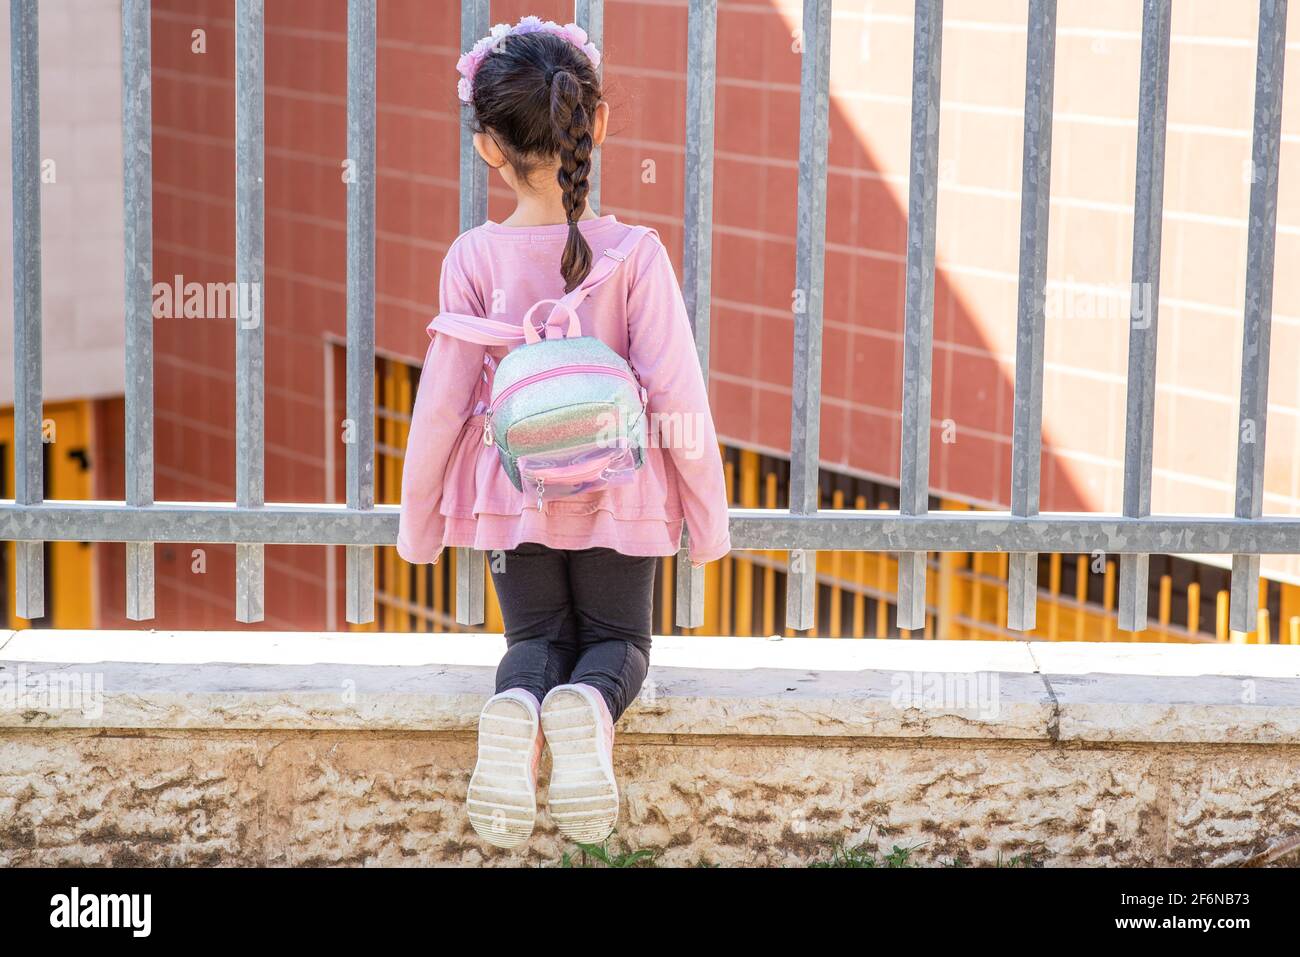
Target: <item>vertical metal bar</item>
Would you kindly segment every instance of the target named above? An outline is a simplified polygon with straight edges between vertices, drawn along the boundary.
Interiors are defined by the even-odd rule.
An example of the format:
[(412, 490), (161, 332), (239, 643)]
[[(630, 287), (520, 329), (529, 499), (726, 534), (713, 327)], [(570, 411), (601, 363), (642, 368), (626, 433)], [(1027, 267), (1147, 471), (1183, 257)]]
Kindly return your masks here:
[[(828, 146), (831, 0), (805, 0), (803, 12), (799, 161), (796, 250), (796, 288), (794, 292), (794, 369), (792, 397), (790, 512), (804, 516), (818, 511), (819, 444), (827, 158)], [(801, 549), (791, 552), (787, 581), (787, 627), (805, 631), (815, 624), (816, 554)]]
[[(1246, 270), (1235, 506), (1236, 518), (1251, 519), (1262, 516), (1271, 328), (1287, 4), (1285, 0), (1261, 0), (1260, 6), (1252, 156), (1252, 176)], [(1256, 629), (1259, 597), (1258, 590), (1260, 555), (1233, 555), (1231, 583), (1230, 621), (1232, 630), (1248, 632)]]
[[(1125, 516), (1144, 517), (1150, 514), (1153, 450), (1158, 314), (1171, 14), (1171, 0), (1144, 0), (1141, 58), (1129, 341), (1123, 507)], [(1119, 629), (1134, 633), (1146, 629), (1149, 561), (1147, 554), (1120, 555)]]
[[(459, 198), (459, 230), (463, 232), (481, 224), (487, 217), (488, 170), (478, 157), (473, 145), (473, 134), (468, 121), (469, 105), (461, 105), (466, 119), (462, 122), (460, 143)], [(461, 0), (461, 48), (467, 50), (489, 31), (489, 0)]]
[[(376, 0), (349, 0), (347, 43), (347, 149), (351, 175), (347, 187), (347, 350), (346, 411), (353, 439), (346, 448), (346, 497), (348, 509), (369, 510), (374, 508), (375, 407), (375, 243), (376, 137)], [(375, 548), (370, 546), (348, 546), (345, 552), (346, 622), (357, 624), (373, 622), (375, 615)]]
[[(928, 511), (931, 404), (931, 382), (934, 298), (942, 23), (943, 0), (918, 0), (915, 7), (907, 252), (900, 475), (900, 515), (924, 515)], [(926, 552), (899, 553), (897, 621), (900, 629), (921, 629), (926, 623)]]
[[(574, 0), (575, 23), (586, 31), (589, 40), (604, 54), (604, 0)], [(602, 150), (598, 147), (592, 152), (591, 163), (592, 167), (589, 179), (588, 203), (592, 210), (598, 212), (600, 208), (601, 162)], [(597, 70), (603, 75), (603, 67)]]
[[(235, 50), (236, 96), (236, 276), (238, 301), (236, 340), (236, 500), (240, 507), (258, 507), (264, 504), (264, 332), (262, 311), (264, 260), (264, 0), (237, 0)], [(264, 620), (264, 544), (236, 545), (236, 619), (247, 624)]]
[[(11, 77), (14, 312), (14, 504), (33, 505), (43, 501), (42, 307), (41, 252), (39, 49), (37, 0), (11, 0)], [(44, 549), (41, 541), (16, 541), (15, 615), (30, 620), (44, 618)]]
[[(468, 123), (462, 123), (460, 147), (459, 214), (461, 233), (483, 223), (488, 214), (488, 169), (479, 159), (473, 147), (473, 133)], [(484, 596), (486, 569), (484, 553), (472, 549), (456, 549), (456, 622), (462, 625), (481, 625), (484, 621)], [(467, 50), (489, 31), (490, 0), (461, 0), (461, 48)]]
[[(143, 507), (154, 503), (154, 425), (152, 291), (153, 250), (152, 235), (152, 125), (151, 102), (151, 0), (124, 0), (122, 11), (123, 37), (123, 88), (125, 354), (125, 394), (126, 504)], [(155, 617), (155, 586), (154, 547), (152, 542), (126, 542), (127, 575), (126, 617), (131, 620), (148, 620)]]
[[(712, 218), (714, 158), (717, 0), (690, 0), (688, 12), (683, 277), (683, 293), (695, 340), (700, 367), (707, 383), (710, 351)], [(704, 618), (704, 569), (693, 567), (687, 554), (689, 531), (685, 530), (676, 563), (676, 624), (684, 629), (702, 626)]]
[[(1013, 432), (1011, 512), (1019, 517), (1038, 513), (1040, 496), (1043, 359), (1055, 49), (1056, 0), (1030, 0), (1028, 23), (1019, 278)], [(1012, 553), (1009, 562), (1008, 599), (1008, 628), (1027, 632), (1035, 627), (1037, 591), (1037, 553)]]

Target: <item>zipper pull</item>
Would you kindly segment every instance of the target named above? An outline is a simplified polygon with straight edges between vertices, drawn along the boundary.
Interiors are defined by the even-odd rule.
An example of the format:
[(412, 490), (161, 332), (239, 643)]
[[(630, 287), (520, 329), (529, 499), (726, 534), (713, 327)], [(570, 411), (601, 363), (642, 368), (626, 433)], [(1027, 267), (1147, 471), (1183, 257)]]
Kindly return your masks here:
[(484, 427), (483, 444), (486, 446), (491, 447), (494, 443), (491, 427), (491, 419), (490, 415), (486, 415), (484, 419)]
[(628, 368), (636, 385), (643, 408), (648, 407), (648, 392), (635, 368), (629, 363)]
[(543, 495), (544, 489), (544, 479), (540, 477), (536, 480), (537, 498), (537, 510), (540, 512), (544, 511)]

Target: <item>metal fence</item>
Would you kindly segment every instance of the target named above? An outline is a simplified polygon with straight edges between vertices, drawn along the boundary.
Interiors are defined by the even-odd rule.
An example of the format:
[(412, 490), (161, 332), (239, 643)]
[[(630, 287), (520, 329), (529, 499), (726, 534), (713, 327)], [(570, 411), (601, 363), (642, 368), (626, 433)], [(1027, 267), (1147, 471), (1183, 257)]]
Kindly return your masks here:
[[(800, 631), (813, 627), (817, 550), (891, 551), (900, 555), (898, 624), (909, 630), (924, 626), (927, 551), (1009, 552), (1008, 627), (1022, 631), (1035, 627), (1038, 553), (1099, 552), (1121, 555), (1119, 628), (1140, 631), (1146, 624), (1148, 554), (1233, 554), (1231, 624), (1242, 632), (1255, 628), (1260, 554), (1300, 554), (1300, 518), (1262, 516), (1267, 389), (1287, 0), (1260, 0), (1240, 408), (1235, 516), (1150, 515), (1158, 300), (1171, 0), (1144, 0), (1132, 281), (1152, 287), (1150, 322), (1134, 314), (1130, 326), (1123, 515), (1039, 513), (1045, 290), (1052, 137), (1056, 1), (1029, 0), (1011, 510), (927, 514), (943, 0), (917, 0), (915, 17), (899, 511), (818, 510), (817, 486), (832, 2), (807, 0), (803, 9), (790, 506), (788, 510), (732, 509), (731, 534), (736, 549), (789, 550), (787, 625)], [(396, 541), (397, 509), (374, 503), (375, 112), (376, 0), (348, 0), (348, 159), (355, 165), (347, 202), (347, 415), (354, 440), (347, 443), (347, 505), (264, 503), (264, 329), (259, 298), (237, 332), (236, 503), (157, 503), (153, 491), (153, 425), (150, 1), (123, 0), (123, 131), (125, 179), (126, 497), (124, 502), (42, 501), (41, 270), (37, 0), (11, 0), (14, 235), (15, 499), (0, 505), (0, 538), (17, 541), (16, 610), (25, 619), (43, 616), (43, 542), (58, 539), (127, 543), (127, 615), (137, 621), (154, 617), (153, 542), (234, 543), (237, 551), (236, 619), (248, 623), (263, 619), (265, 544), (346, 545), (347, 621), (366, 623), (374, 617), (374, 547)], [(702, 367), (708, 370), (717, 1), (689, 0), (683, 286)], [(261, 286), (264, 276), (264, 0), (236, 0), (236, 280)], [(460, 142), (460, 226), (467, 230), (487, 217), (487, 174), (465, 130)], [(457, 620), (469, 626), (483, 622), (485, 556), (471, 551), (457, 562)], [(695, 628), (703, 619), (703, 572), (678, 561), (678, 625)], [(489, 30), (489, 0), (463, 0), (461, 42), (465, 49)], [(603, 46), (603, 0), (576, 0), (575, 19)], [(591, 203), (599, 204), (599, 153)]]

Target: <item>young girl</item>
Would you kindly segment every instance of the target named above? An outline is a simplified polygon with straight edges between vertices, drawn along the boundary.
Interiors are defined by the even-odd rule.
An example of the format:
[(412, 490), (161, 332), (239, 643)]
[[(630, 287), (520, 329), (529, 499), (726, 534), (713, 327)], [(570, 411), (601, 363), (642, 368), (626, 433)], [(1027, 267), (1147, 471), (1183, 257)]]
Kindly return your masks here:
[[(689, 529), (689, 559), (698, 566), (730, 551), (724, 475), (690, 324), (668, 254), (652, 230), (578, 308), (583, 335), (599, 338), (629, 362), (645, 391), (651, 431), (643, 463), (631, 482), (543, 503), (514, 488), (483, 433), (492, 372), (507, 347), (478, 345), (433, 329), (419, 384), (404, 464), (398, 552), (409, 563), (436, 563), (445, 545), (487, 550), (504, 620), (507, 650), (497, 670), (496, 691), (479, 716), (479, 757), (468, 788), (468, 814), (478, 835), (500, 848), (520, 845), (534, 827), (536, 774), (544, 736), (553, 758), (548, 811), (560, 832), (580, 842), (599, 842), (609, 835), (620, 803), (612, 765), (613, 724), (638, 694), (649, 665), (654, 577), (659, 557), (677, 553), (684, 519)], [(443, 262), (440, 283), (441, 312), (519, 322), (537, 300), (558, 298), (579, 286), (602, 256), (614, 256), (631, 228), (611, 215), (598, 216), (587, 205), (592, 152), (605, 138), (609, 115), (597, 72), (600, 54), (581, 29), (526, 17), (513, 27), (499, 25), (460, 60), (460, 97), (471, 107), (476, 151), (516, 194), (515, 211), (501, 223), (489, 221), (457, 237)]]

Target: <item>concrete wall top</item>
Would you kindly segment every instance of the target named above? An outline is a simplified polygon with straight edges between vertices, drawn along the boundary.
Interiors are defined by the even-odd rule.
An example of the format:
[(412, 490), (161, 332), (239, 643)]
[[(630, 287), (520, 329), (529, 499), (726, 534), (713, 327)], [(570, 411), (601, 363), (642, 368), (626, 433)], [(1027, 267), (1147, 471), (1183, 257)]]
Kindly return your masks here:
[[(823, 737), (842, 746), (845, 737), (1034, 740), (1045, 742), (1300, 744), (1300, 647), (1272, 646), (793, 639), (776, 640), (722, 637), (659, 637), (647, 686), (618, 727), (622, 735)], [(454, 732), (473, 730), (503, 648), (503, 636), (488, 634), (364, 634), (30, 630), (0, 632), (0, 727)]]

